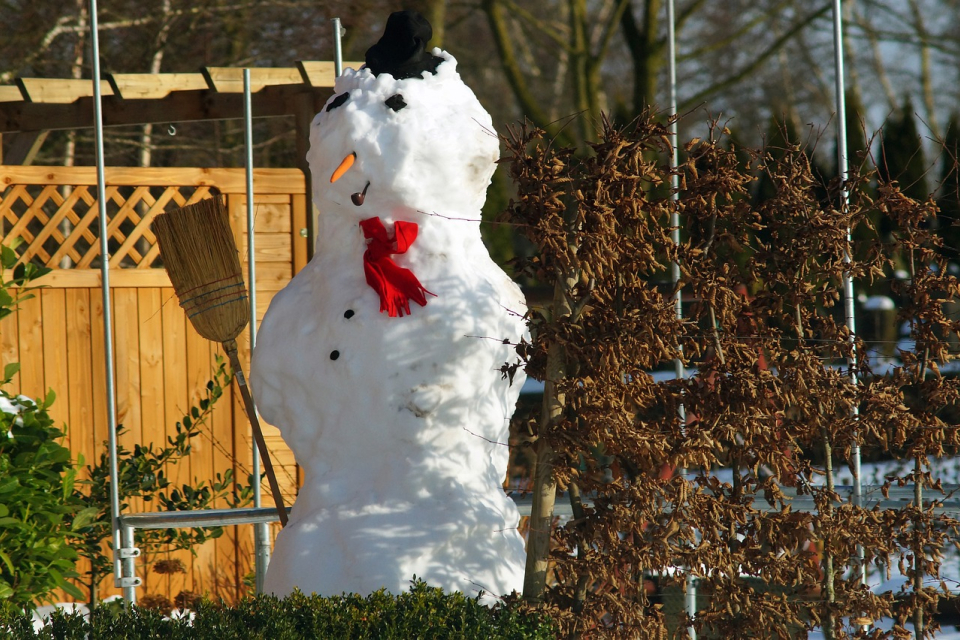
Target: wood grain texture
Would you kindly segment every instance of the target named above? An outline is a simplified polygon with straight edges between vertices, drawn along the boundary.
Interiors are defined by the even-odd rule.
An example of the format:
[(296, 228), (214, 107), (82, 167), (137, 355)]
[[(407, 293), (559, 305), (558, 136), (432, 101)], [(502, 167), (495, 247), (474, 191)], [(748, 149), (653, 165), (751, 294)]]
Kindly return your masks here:
[[(335, 72), (335, 63), (332, 61), (298, 61), (297, 65), (304, 81), (313, 87), (333, 87), (336, 79)], [(365, 63), (359, 61), (342, 62), (342, 69), (351, 68), (357, 70)]]
[[(138, 444), (160, 445), (201, 397), (212, 372), (219, 347), (198, 336), (187, 322), (164, 269), (148, 268), (156, 254), (150, 247), (135, 268), (110, 268), (117, 419), (129, 431), (120, 441), (127, 450)], [(46, 286), (18, 312), (0, 322), (0, 355), (4, 363), (21, 361), (23, 369), (8, 389), (41, 398), (51, 386), (59, 395), (53, 410), (63, 412), (59, 419), (68, 425), (74, 455), (82, 453), (88, 464), (97, 462), (108, 438), (104, 321), (100, 269), (85, 268), (56, 269), (35, 283)], [(95, 174), (93, 167), (0, 167), (0, 213), (8, 242), (15, 224), (30, 239), (54, 245), (34, 253), (59, 267), (61, 257), (88, 264), (98, 254), (97, 237)], [(157, 169), (107, 169), (108, 199), (115, 214), (110, 226), (120, 249), (138, 252), (146, 250), (137, 237), (154, 242), (148, 220), (161, 210), (208, 197), (213, 186), (228, 194), (231, 221), (242, 257), (246, 257), (246, 213), (243, 170)], [(307, 261), (307, 241), (298, 232), (307, 225), (303, 174), (298, 170), (257, 170), (255, 188), (257, 287), (257, 315), (260, 319), (274, 296)], [(251, 471), (252, 437), (239, 395), (233, 387), (225, 393), (188, 460), (166, 471), (174, 485), (207, 481), (230, 468), (245, 484)], [(195, 560), (188, 552), (174, 554), (188, 566), (188, 576), (150, 577), (145, 592), (166, 590), (172, 599), (183, 588), (233, 599), (241, 592), (240, 582), (253, 566), (253, 527), (232, 528), (219, 540), (202, 545)], [(276, 429), (265, 424), (266, 437), (285, 498), (293, 504), (300, 472)], [(249, 369), (249, 336), (245, 331), (240, 338), (242, 364)], [(21, 221), (20, 212), (31, 207), (31, 215), (44, 224), (42, 231)], [(156, 505), (133, 500), (128, 511), (155, 510)], [(268, 485), (263, 485), (264, 506), (272, 505)], [(133, 226), (120, 227), (120, 216), (130, 216)], [(101, 595), (118, 593), (107, 580)], [(57, 206), (40, 207), (43, 198)], [(67, 233), (59, 226), (65, 222), (72, 228)], [(178, 186), (159, 192), (156, 187)]]
[(20, 383), (20, 392), (30, 397), (43, 397), (46, 391), (43, 376), (43, 345), (44, 339), (41, 296), (34, 292), (32, 298), (21, 303), (18, 311), (19, 331)]
[[(225, 193), (244, 193), (246, 180), (244, 170), (211, 168), (149, 168), (105, 167), (105, 180), (111, 186), (215, 186)], [(2, 165), (0, 169), (0, 188), (12, 185), (80, 185), (93, 186), (97, 184), (95, 167), (30, 166)], [(305, 182), (302, 172), (297, 169), (254, 168), (254, 192), (259, 195), (305, 193)]]
[[(297, 67), (255, 67), (250, 69), (250, 93), (257, 93), (265, 87), (275, 85), (293, 85), (302, 84), (303, 80), (300, 71)], [(209, 88), (220, 93), (240, 93), (244, 92), (243, 79), (243, 69), (230, 67), (204, 67), (202, 72), (207, 81)]]
[(93, 463), (98, 452), (94, 429), (93, 405), (102, 399), (94, 398), (92, 377), (93, 359), (91, 324), (90, 291), (86, 289), (62, 289), (65, 295), (67, 355), (67, 374), (70, 389), (68, 431), (71, 435), (71, 449), (75, 456), (82, 454), (87, 464)]
[(108, 79), (115, 94), (124, 99), (160, 99), (176, 91), (192, 91), (208, 89), (208, 85), (204, 75), (200, 73), (160, 73), (154, 74), (133, 73), (129, 74), (109, 74)]
[[(56, 402), (48, 409), (55, 426), (69, 425), (69, 414), (71, 386), (68, 373), (68, 344), (66, 326), (66, 313), (65, 290), (46, 289), (38, 292), (42, 302), (43, 346), (42, 355), (44, 386), (45, 390), (53, 390), (56, 394)], [(72, 433), (68, 426), (64, 444), (69, 448), (71, 444)]]
[(118, 442), (131, 451), (135, 444), (143, 442), (140, 390), (140, 377), (139, 326), (139, 315), (138, 292), (132, 288), (119, 288), (112, 291), (113, 309), (114, 346), (116, 373), (117, 422), (125, 428), (125, 432), (119, 435)]
[[(0, 366), (5, 367), (10, 364), (20, 362), (19, 336), (19, 317), (17, 313), (13, 313), (0, 320)], [(7, 388), (8, 392), (12, 395), (20, 394), (21, 378), (18, 371), (12, 378)]]
[[(94, 89), (93, 84), (90, 80), (76, 79), (42, 78), (18, 78), (16, 82), (24, 99), (30, 102), (39, 103), (70, 104), (83, 97), (93, 97)], [(100, 80), (100, 91), (102, 96), (108, 96), (113, 95), (113, 90), (108, 81)]]

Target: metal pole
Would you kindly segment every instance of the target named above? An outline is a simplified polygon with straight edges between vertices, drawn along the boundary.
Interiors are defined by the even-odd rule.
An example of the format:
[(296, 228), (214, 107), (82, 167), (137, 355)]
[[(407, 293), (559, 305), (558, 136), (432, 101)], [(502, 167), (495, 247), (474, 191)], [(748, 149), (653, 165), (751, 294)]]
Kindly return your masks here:
[[(255, 240), (254, 194), (253, 181), (253, 150), (252, 109), (250, 69), (244, 68), (243, 73), (246, 187), (248, 282), (248, 291), (250, 306), (250, 317), (249, 330), (251, 355), (256, 343), (257, 323)], [(256, 523), (254, 527), (255, 561), (255, 590), (258, 594), (262, 593), (265, 576), (270, 560), (270, 540), (268, 523)], [(255, 441), (252, 446), (253, 488), (254, 508), (260, 508), (262, 504), (262, 495), (260, 483), (261, 467), (260, 453)]]
[[(833, 8), (835, 68), (836, 88), (838, 171), (842, 182), (841, 193), (841, 208), (847, 209), (849, 196), (846, 184), (849, 172), (847, 149), (846, 125), (845, 90), (843, 55), (841, 0), (834, 0)], [(856, 330), (854, 302), (855, 298), (852, 275), (846, 270), (843, 277), (845, 323), (853, 342)], [(851, 464), (853, 475), (853, 491), (852, 502), (857, 507), (862, 506), (861, 455), (858, 441), (855, 436), (851, 452)], [(857, 570), (861, 584), (866, 584), (866, 570), (863, 545), (857, 545)], [(857, 385), (859, 380), (856, 371), (856, 350), (848, 362), (850, 368), (849, 377), (852, 384)], [(850, 226), (846, 232), (847, 245), (844, 256), (845, 265), (853, 260), (850, 254), (852, 239)], [(855, 420), (860, 413), (855, 403), (850, 410)]]
[[(679, 177), (675, 170), (679, 164), (678, 139), (678, 124), (675, 118), (677, 113), (676, 48), (675, 50), (674, 4), (673, 0), (668, 0), (667, 4), (669, 77), (669, 91), (670, 113), (674, 119), (669, 126), (672, 143), (671, 154), (671, 199), (676, 203), (679, 199)], [(672, 240), (676, 247), (680, 245), (679, 215), (675, 206), (671, 214), (671, 234)], [(677, 288), (674, 301), (676, 317), (681, 320), (683, 316), (681, 291)], [(674, 360), (676, 378), (681, 379), (685, 378), (685, 368), (681, 357)], [(680, 264), (674, 261), (671, 265), (671, 275), (672, 281), (676, 287), (680, 279)], [(679, 412), (681, 424), (685, 424), (685, 410), (681, 404)]]
[[(677, 107), (676, 50), (675, 25), (675, 9), (673, 0), (667, 0), (667, 7), (669, 94), (670, 114), (673, 119), (669, 126), (671, 139), (671, 199), (676, 203), (679, 199), (679, 175), (675, 172), (679, 165)], [(696, 581), (688, 571), (685, 580), (685, 610), (692, 620), (697, 614), (696, 596)], [(681, 276), (679, 263), (675, 261), (671, 265), (671, 277), (676, 289), (674, 304), (677, 319), (683, 319), (681, 290), (677, 287)], [(675, 247), (681, 243), (679, 214), (675, 205), (671, 214), (671, 236)], [(678, 380), (686, 377), (683, 361), (679, 357), (674, 360), (675, 375)], [(685, 425), (685, 407), (681, 404), (678, 409), (678, 417), (682, 429)], [(693, 640), (697, 637), (695, 628), (691, 625), (687, 629), (689, 637)], [(684, 476), (687, 470), (682, 470)]]
[(334, 39), (335, 61), (335, 76), (338, 77), (342, 74), (342, 56), (341, 39), (345, 32), (342, 26), (339, 18), (332, 19), (334, 27)]
[(122, 559), (123, 571), (125, 576), (122, 588), (124, 601), (129, 604), (136, 604), (137, 598), (136, 591), (136, 587), (141, 584), (141, 580), (135, 576), (135, 558), (139, 556), (139, 549), (135, 548), (134, 535), (134, 528), (123, 524), (117, 524), (121, 530), (122, 552)]
[(120, 506), (118, 481), (116, 394), (115, 389), (112, 314), (109, 265), (108, 226), (106, 207), (102, 110), (102, 99), (100, 87), (100, 69), (97, 6), (96, 0), (90, 0), (91, 53), (96, 157), (97, 195), (99, 222), (103, 316), (104, 320), (104, 362), (106, 377), (109, 461), (110, 465), (110, 494), (115, 586), (124, 588), (124, 597), (131, 601), (135, 598), (133, 575), (124, 575), (124, 567), (121, 562), (121, 549), (125, 548), (121, 535), (119, 522)]

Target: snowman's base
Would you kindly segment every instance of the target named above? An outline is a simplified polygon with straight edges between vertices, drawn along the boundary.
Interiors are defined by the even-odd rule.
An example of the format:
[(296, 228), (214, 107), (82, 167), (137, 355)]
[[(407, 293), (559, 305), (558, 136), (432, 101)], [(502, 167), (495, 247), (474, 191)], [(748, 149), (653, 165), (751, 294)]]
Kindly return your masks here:
[(295, 510), (293, 520), (279, 533), (266, 578), (265, 591), (283, 597), (298, 587), (303, 593), (327, 596), (351, 593), (366, 595), (383, 588), (394, 594), (407, 592), (414, 576), (432, 586), (474, 597), (483, 591), (488, 602), (522, 588), (525, 557), (523, 542), (514, 524), (505, 526), (503, 515), (488, 509), (464, 511), (434, 505), (430, 508), (408, 504), (372, 505), (358, 509), (322, 510), (298, 517)]

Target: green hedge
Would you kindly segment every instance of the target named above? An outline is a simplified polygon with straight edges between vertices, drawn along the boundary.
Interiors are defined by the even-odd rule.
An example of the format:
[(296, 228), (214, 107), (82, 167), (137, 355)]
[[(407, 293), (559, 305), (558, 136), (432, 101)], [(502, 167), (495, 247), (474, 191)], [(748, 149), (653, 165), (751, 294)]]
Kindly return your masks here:
[(96, 608), (89, 623), (79, 614), (54, 613), (49, 624), (36, 633), (31, 619), (25, 615), (11, 616), (0, 622), (0, 636), (9, 633), (16, 639), (83, 640), (90, 637), (102, 640), (137, 638), (162, 638), (166, 640), (229, 640), (233, 639), (296, 640), (313, 638), (399, 640), (422, 639), (550, 639), (557, 635), (548, 620), (521, 611), (512, 606), (500, 605), (490, 608), (459, 593), (448, 594), (417, 580), (408, 593), (396, 596), (380, 591), (369, 596), (346, 595), (327, 598), (296, 593), (283, 599), (263, 595), (244, 600), (234, 607), (204, 601), (197, 606), (193, 620), (167, 620), (158, 612), (134, 607), (126, 611), (118, 607), (104, 606)]

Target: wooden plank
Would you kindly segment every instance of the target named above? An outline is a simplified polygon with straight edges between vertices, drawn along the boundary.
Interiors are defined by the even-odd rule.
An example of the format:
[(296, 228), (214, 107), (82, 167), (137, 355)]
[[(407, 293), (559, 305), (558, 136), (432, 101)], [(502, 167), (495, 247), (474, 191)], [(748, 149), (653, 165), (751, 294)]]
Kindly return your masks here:
[[(17, 78), (16, 82), (25, 100), (36, 103), (70, 104), (81, 98), (93, 96), (93, 84), (91, 80), (50, 78)], [(107, 80), (100, 80), (100, 91), (102, 96), (110, 96), (114, 94), (112, 88)]]
[[(231, 396), (230, 401), (233, 407), (233, 438), (234, 462), (238, 479), (245, 484), (249, 482), (249, 477), (252, 472), (252, 445), (251, 426), (235, 381), (231, 385)], [(249, 329), (245, 329), (238, 337), (238, 349), (240, 361), (245, 370), (249, 370)]]
[[(238, 475), (242, 475), (243, 481), (247, 482), (249, 477), (252, 473), (252, 452), (253, 446), (252, 429), (243, 405), (241, 396), (234, 381), (232, 386), (234, 413), (234, 434), (233, 441)], [(239, 361), (245, 372), (249, 373), (250, 365), (250, 332), (248, 327), (237, 337)], [(265, 506), (269, 492), (269, 488), (262, 491)], [(251, 532), (249, 540), (253, 540)]]
[[(220, 93), (206, 90), (174, 92), (162, 99), (123, 99), (113, 96), (104, 97), (102, 113), (104, 126), (137, 125), (151, 123), (243, 118), (244, 113), (242, 93)], [(17, 131), (85, 129), (93, 127), (93, 98), (81, 98), (70, 104), (29, 103), (24, 101), (0, 102), (0, 133)], [(315, 88), (298, 81), (298, 84), (268, 86), (252, 96), (253, 113), (259, 118), (295, 115), (301, 107), (300, 102), (311, 102), (314, 114), (319, 111), (332, 93), (332, 88)]]
[[(105, 167), (105, 181), (113, 186), (175, 186), (216, 187), (225, 193), (245, 193), (245, 173), (243, 169), (197, 168), (159, 168)], [(71, 185), (95, 186), (96, 184), (96, 167), (25, 166), (0, 165), (0, 188), (16, 184)], [(305, 183), (302, 172), (297, 169), (254, 168), (254, 190), (257, 195), (278, 194), (305, 193)]]
[[(141, 379), (140, 375), (139, 332), (139, 308), (137, 288), (117, 288), (112, 291), (115, 367), (115, 376), (117, 423), (124, 427), (124, 432), (118, 435), (118, 445), (132, 452), (135, 445), (145, 443), (142, 430), (142, 416), (140, 392)], [(148, 510), (141, 498), (131, 498), (125, 501), (129, 506), (128, 512), (136, 512)], [(145, 566), (142, 558), (138, 566)]]
[[(157, 289), (160, 299), (160, 314), (161, 321), (163, 365), (162, 369), (163, 381), (163, 427), (165, 435), (172, 437), (176, 432), (176, 423), (180, 422), (189, 409), (186, 373), (187, 369), (186, 350), (186, 319), (172, 288)], [(167, 469), (167, 477), (175, 487), (192, 481), (190, 474), (190, 463), (188, 459)], [(193, 555), (185, 550), (172, 556), (181, 559), (188, 572), (183, 577), (183, 589), (194, 590)]]
[[(102, 282), (102, 278), (100, 269), (55, 269), (46, 275), (33, 282), (38, 285), (61, 288), (99, 288)], [(143, 287), (168, 287), (172, 286), (165, 269), (156, 268), (152, 269), (132, 269), (124, 268), (110, 270), (110, 280), (111, 288)]]
[(43, 398), (46, 392), (43, 376), (43, 344), (44, 338), (41, 297), (34, 292), (34, 297), (21, 303), (18, 310), (19, 330), (20, 381), (21, 393), (33, 398)]
[(264, 291), (258, 290), (257, 295), (257, 311), (258, 325), (262, 320), (263, 316), (276, 294), (276, 291)]
[[(272, 233), (264, 233), (256, 232), (255, 237), (255, 262), (258, 268), (263, 263), (283, 263), (291, 266), (293, 259), (290, 234)], [(243, 263), (247, 263), (248, 251), (248, 235), (244, 230), (237, 239), (238, 252)]]
[(0, 102), (8, 102), (21, 101), (25, 99), (23, 93), (18, 85), (0, 85)]
[[(234, 461), (238, 481), (245, 485), (251, 482), (252, 464), (252, 444), (251, 427), (236, 382), (231, 385), (231, 402), (233, 409), (233, 428), (232, 439), (234, 454)], [(249, 525), (237, 528), (235, 544), (237, 549), (237, 575), (242, 576), (254, 571), (255, 561), (254, 528)], [(249, 330), (245, 330), (238, 337), (241, 365), (245, 371), (249, 371)], [(268, 489), (263, 495), (269, 495)]]
[[(88, 290), (90, 309), (91, 351), (93, 358), (91, 365), (91, 384), (93, 396), (92, 412), (93, 416), (93, 434), (94, 446), (91, 464), (95, 464), (99, 459), (101, 453), (107, 450), (106, 442), (109, 438), (109, 430), (107, 412), (106, 366), (104, 357), (105, 349), (103, 298), (102, 288)], [(113, 587), (112, 581), (106, 579), (101, 586), (101, 597), (118, 594), (120, 590)], [(104, 544), (105, 552), (110, 552)]]
[[(187, 322), (186, 329), (186, 363), (185, 376), (188, 395), (186, 411), (199, 404), (199, 400), (203, 397), (206, 383), (211, 377), (212, 369), (211, 346), (209, 341), (203, 338)], [(187, 476), (190, 481), (195, 478), (208, 479), (212, 477), (213, 447), (209, 432), (205, 430), (202, 435), (193, 439)], [(211, 569), (216, 566), (216, 549), (213, 542), (209, 542), (197, 548), (197, 555), (194, 561), (193, 579), (198, 592), (213, 589), (210, 573)], [(181, 478), (185, 470), (180, 470)]]
[[(257, 292), (259, 297), (261, 292), (275, 292), (280, 290), (288, 283), (291, 278), (291, 266), (289, 262), (264, 262), (256, 264), (256, 276)], [(242, 262), (245, 277), (246, 275), (246, 261)]]
[(159, 288), (145, 288), (135, 289), (138, 299), (139, 333), (140, 397), (142, 428), (142, 443), (164, 446), (167, 434), (164, 416), (164, 389), (163, 328), (161, 312), (161, 294)]
[(309, 259), (309, 248), (308, 231), (309, 225), (307, 204), (305, 195), (291, 195), (291, 221), (292, 227), (290, 236), (293, 256), (293, 274), (298, 273), (306, 264)]
[[(213, 473), (211, 481), (219, 474), (223, 475), (228, 469), (236, 474), (233, 432), (233, 405), (230, 390), (225, 390), (224, 394), (215, 406), (208, 426), (216, 444), (213, 450)], [(223, 537), (215, 541), (217, 563), (227, 574), (227, 597), (233, 599), (238, 598), (238, 587), (242, 577), (237, 571), (237, 551), (238, 533), (236, 525), (225, 528)], [(216, 361), (216, 355), (226, 360), (226, 356), (219, 345), (210, 344)], [(222, 500), (213, 505), (217, 508), (225, 508), (229, 505)]]
[[(290, 193), (277, 193), (273, 194), (267, 193), (255, 193), (255, 205), (254, 207), (255, 221), (258, 208), (264, 205), (271, 204), (289, 206)], [(242, 205), (244, 209), (244, 221), (246, 216), (245, 212), (246, 194), (241, 192), (237, 194), (239, 197), (239, 201)]]
[[(8, 364), (20, 362), (19, 336), (19, 328), (18, 313), (13, 313), (0, 320), (0, 367), (5, 368)], [(20, 374), (18, 373), (13, 376), (6, 390), (13, 395), (18, 395), (20, 392)]]
[(99, 452), (105, 450), (104, 444), (109, 438), (107, 391), (106, 378), (104, 318), (102, 289), (88, 289), (90, 310), (91, 351), (93, 358), (91, 365), (91, 381), (93, 397), (93, 436), (95, 457), (91, 459), (93, 463), (99, 459)]
[[(257, 93), (265, 87), (273, 85), (296, 85), (304, 82), (299, 69), (295, 67), (278, 68), (250, 67), (250, 87), (251, 93)], [(220, 93), (243, 93), (243, 69), (228, 67), (203, 67), (202, 72), (207, 81), (209, 88)]]
[[(303, 81), (313, 87), (333, 87), (336, 79), (335, 72), (335, 63), (332, 61), (298, 61), (296, 64), (301, 74)], [(359, 61), (354, 61), (350, 62), (342, 62), (342, 69), (350, 68), (359, 70), (364, 63)]]
[[(266, 198), (256, 197), (254, 205), (254, 227), (255, 233), (279, 233), (290, 234), (292, 227), (292, 216), (288, 197), (284, 196), (281, 201), (268, 202)], [(246, 223), (246, 198), (242, 196), (231, 199), (231, 206), (237, 208), (230, 213), (243, 221), (243, 226), (239, 228), (245, 231)]]
[(90, 310), (90, 291), (86, 289), (65, 289), (66, 320), (68, 377), (70, 382), (70, 402), (68, 428), (71, 434), (71, 449), (74, 455), (82, 454), (87, 464), (95, 464), (99, 443), (95, 442), (93, 411), (94, 402), (92, 376), (93, 359)]
[[(58, 289), (45, 289), (36, 293), (42, 298), (43, 346), (43, 372), (45, 389), (52, 389), (57, 395), (56, 401), (49, 410), (50, 415), (56, 425), (69, 424), (70, 388), (67, 359), (68, 345), (66, 327), (66, 316), (65, 291)], [(68, 428), (64, 445), (69, 448), (72, 434)]]
[(109, 74), (108, 78), (115, 94), (124, 99), (161, 99), (175, 91), (185, 91), (202, 90), (208, 88), (207, 81), (202, 73), (159, 73), (155, 74), (135, 73), (133, 74)]
[(140, 401), (139, 322), (137, 289), (132, 288), (117, 288), (113, 290), (114, 334), (114, 348), (116, 367), (116, 380), (117, 422), (125, 427), (125, 433), (121, 434), (117, 441), (131, 452), (135, 444), (143, 442), (142, 433), (142, 418)]
[[(166, 435), (173, 437), (176, 432), (175, 423), (180, 422), (189, 409), (186, 373), (187, 369), (186, 336), (186, 320), (173, 289), (168, 287), (160, 290), (161, 310), (164, 389), (163, 408), (164, 424)], [(168, 476), (173, 483), (178, 485), (190, 480), (189, 464), (181, 464), (170, 470)]]

